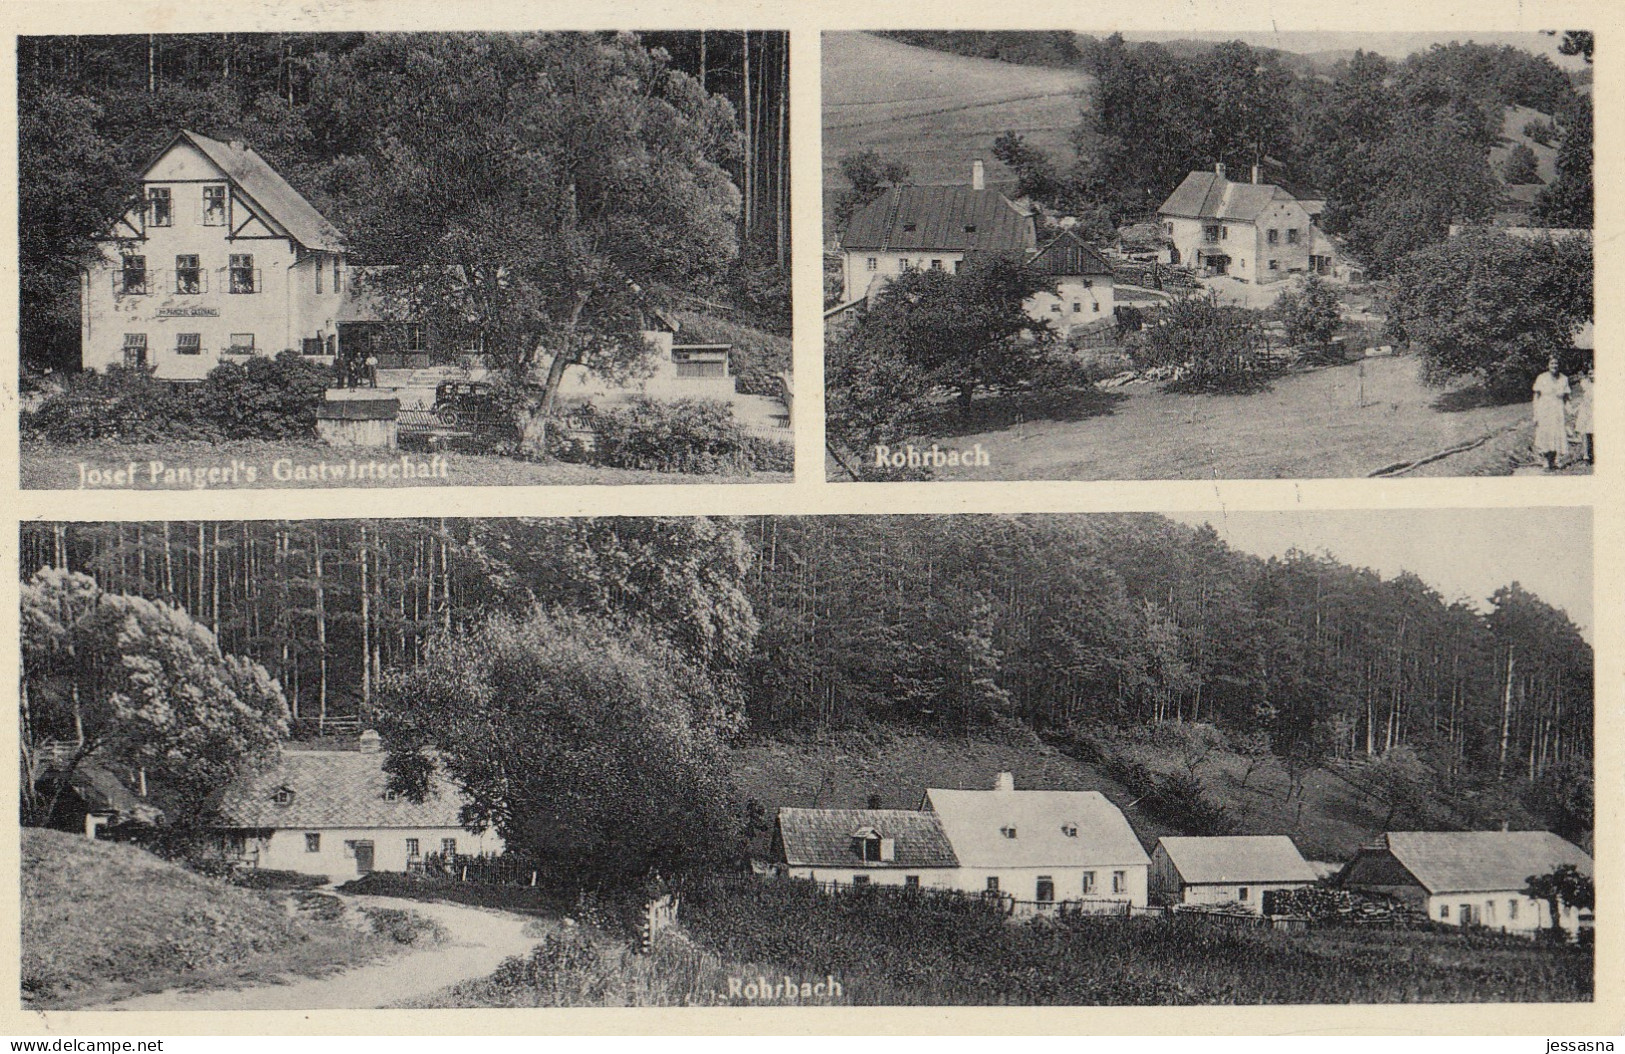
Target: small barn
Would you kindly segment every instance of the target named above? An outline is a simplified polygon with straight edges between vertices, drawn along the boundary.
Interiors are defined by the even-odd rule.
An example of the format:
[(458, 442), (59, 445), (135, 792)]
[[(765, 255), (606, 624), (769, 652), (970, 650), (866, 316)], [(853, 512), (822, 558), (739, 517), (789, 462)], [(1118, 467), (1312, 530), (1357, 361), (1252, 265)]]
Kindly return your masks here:
[(316, 429), (318, 438), (329, 445), (394, 449), (398, 442), (398, 422), (400, 402), (397, 398), (344, 398), (325, 401), (316, 409)]
[(868, 884), (951, 889), (958, 866), (957, 858), (935, 814), (913, 810), (781, 808), (778, 812), (772, 843), (773, 858), (791, 877), (858, 885)]
[[(1466, 926), (1478, 925), (1510, 932), (1532, 932), (1551, 925), (1549, 904), (1522, 895), (1528, 879), (1569, 863), (1587, 875), (1593, 873), (1591, 856), (1557, 835), (1545, 831), (1387, 832), (1371, 845), (1363, 846), (1342, 872), (1340, 882), (1347, 889), (1393, 896), (1420, 910), (1435, 921)], [(1571, 932), (1580, 928), (1579, 912), (1569, 909), (1564, 911), (1558, 923)]]
[(220, 833), (227, 848), (251, 866), (329, 876), (337, 882), (374, 871), (406, 871), (432, 853), (450, 857), (499, 854), (503, 840), (493, 832), (475, 832), (463, 827), (460, 814), (465, 801), (459, 791), (445, 780), (436, 780), (422, 803), (391, 791), (376, 732), (363, 732), (359, 750), (283, 750), (279, 764), (228, 787), (220, 804)]
[(1278, 891), (1307, 887), (1316, 881), (1316, 871), (1304, 860), (1291, 838), (1283, 835), (1256, 836), (1188, 837), (1171, 836), (1160, 839), (1151, 856), (1150, 891), (1154, 902), (1170, 905), (1224, 905), (1264, 914), (1274, 914), (1270, 902)]

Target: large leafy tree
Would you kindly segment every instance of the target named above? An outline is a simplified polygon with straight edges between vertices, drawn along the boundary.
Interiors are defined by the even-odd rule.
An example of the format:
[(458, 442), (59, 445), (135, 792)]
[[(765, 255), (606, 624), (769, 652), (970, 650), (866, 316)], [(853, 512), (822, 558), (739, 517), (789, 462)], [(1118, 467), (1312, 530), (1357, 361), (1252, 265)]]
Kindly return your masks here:
[(1399, 335), (1421, 348), (1428, 379), (1441, 383), (1457, 377), (1473, 377), (1496, 386), (1523, 386), (1544, 366), (1548, 357), (1570, 347), (1576, 330), (1593, 314), (1592, 245), (1584, 238), (1525, 240), (1486, 229), (1472, 231), (1406, 255), (1394, 274), (1390, 322)]
[(630, 36), (583, 34), (416, 34), (376, 36), (326, 68), (320, 91), (333, 101), (323, 120), (343, 129), (352, 150), (331, 170), (360, 260), (391, 264), (369, 274), (379, 299), (430, 322), (445, 342), (478, 349), (520, 381), (538, 380), (534, 410), (550, 412), (567, 368), (581, 364), (610, 375), (638, 372), (649, 354), (640, 332), (673, 288), (694, 289), (723, 275), (738, 252), (739, 193), (724, 170), (738, 146), (732, 108)]
[(1528, 876), (1523, 894), (1531, 898), (1544, 901), (1548, 904), (1551, 923), (1550, 928), (1554, 933), (1562, 929), (1560, 907), (1591, 909), (1595, 904), (1595, 889), (1592, 877), (1583, 873), (1573, 864), (1564, 864), (1547, 873)]
[(396, 786), (412, 796), (426, 793), (432, 773), (442, 771), (467, 794), (463, 821), (476, 828), (495, 827), (513, 853), (564, 862), (587, 884), (628, 885), (651, 874), (716, 862), (740, 850), (738, 816), (727, 774), (725, 744), (743, 720), (698, 664), (642, 626), (539, 608), (522, 617), (498, 615), (465, 633), (448, 635), (436, 646), (434, 663), (386, 676), (380, 695), (379, 728), (391, 753), (387, 764)]
[(79, 767), (90, 762), (120, 772), (147, 771), (175, 823), (198, 823), (211, 794), (244, 770), (274, 760), (278, 743), (287, 733), (287, 707), (280, 688), (260, 664), (222, 652), (213, 633), (176, 607), (135, 596), (102, 592), (90, 576), (53, 569), (41, 570), (22, 586), (23, 685), (22, 739), (26, 772), (32, 771), (32, 751), (47, 740), (76, 744), (52, 782), (56, 790), (50, 801), (35, 800), (30, 780), (24, 794), (25, 807), (33, 805), (31, 822), (45, 822), (54, 811), (57, 797)]

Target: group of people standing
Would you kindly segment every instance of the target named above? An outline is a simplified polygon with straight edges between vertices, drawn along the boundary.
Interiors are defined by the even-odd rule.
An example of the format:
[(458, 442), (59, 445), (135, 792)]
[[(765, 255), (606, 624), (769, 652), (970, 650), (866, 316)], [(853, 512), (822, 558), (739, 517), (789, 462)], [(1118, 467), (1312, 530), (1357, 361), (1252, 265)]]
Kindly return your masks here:
[[(1572, 433), (1582, 447), (1581, 456), (1587, 465), (1594, 465), (1593, 403), (1594, 369), (1589, 363), (1573, 382), (1562, 372), (1558, 358), (1554, 356), (1549, 360), (1547, 370), (1538, 375), (1533, 384), (1532, 410), (1535, 424), (1534, 449), (1544, 458), (1547, 471), (1554, 471), (1567, 462)], [(1574, 420), (1571, 428), (1568, 412), (1571, 403), (1574, 408)]]
[(375, 354), (369, 352), (364, 359), (358, 355), (341, 355), (335, 365), (338, 376), (338, 386), (342, 388), (355, 389), (359, 387), (377, 387), (378, 360)]

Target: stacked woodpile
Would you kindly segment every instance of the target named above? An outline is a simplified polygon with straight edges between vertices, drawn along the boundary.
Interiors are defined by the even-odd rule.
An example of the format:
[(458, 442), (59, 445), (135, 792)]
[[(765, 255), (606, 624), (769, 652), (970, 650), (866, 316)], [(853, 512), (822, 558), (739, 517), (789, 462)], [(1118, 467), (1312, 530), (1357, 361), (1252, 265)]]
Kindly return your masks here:
[(1429, 920), (1424, 912), (1393, 898), (1319, 886), (1311, 886), (1293, 890), (1284, 890), (1274, 894), (1272, 908), (1278, 914), (1306, 917), (1318, 923), (1338, 925), (1370, 925), (1406, 928), (1428, 924)]

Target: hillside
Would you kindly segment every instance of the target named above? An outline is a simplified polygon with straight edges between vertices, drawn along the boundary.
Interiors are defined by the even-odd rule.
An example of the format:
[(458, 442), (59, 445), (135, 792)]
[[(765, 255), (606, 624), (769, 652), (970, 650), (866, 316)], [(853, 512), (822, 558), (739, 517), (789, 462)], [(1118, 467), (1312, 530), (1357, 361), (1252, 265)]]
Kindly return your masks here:
[[(1012, 771), (1020, 789), (1097, 790), (1123, 809), (1148, 853), (1163, 835), (1206, 833), (1178, 828), (1153, 814), (1098, 766), (1075, 759), (1036, 738), (1025, 741), (974, 736), (938, 738), (906, 733), (872, 735), (838, 734), (796, 742), (762, 739), (735, 748), (733, 769), (743, 797), (762, 803), (770, 820), (779, 807), (862, 808), (877, 794), (884, 808), (916, 808), (925, 787), (990, 788), (1000, 771)], [(1350, 858), (1358, 846), (1383, 830), (1387, 806), (1361, 791), (1357, 783), (1324, 768), (1307, 774), (1301, 799), (1286, 800), (1288, 777), (1278, 765), (1264, 766), (1244, 780), (1246, 761), (1235, 753), (1218, 753), (1198, 770), (1209, 794), (1226, 810), (1238, 834), (1290, 834), (1308, 859), (1338, 862)], [(1177, 761), (1148, 747), (1125, 747), (1124, 753), (1164, 776), (1182, 768)], [(1464, 825), (1445, 803), (1436, 799), (1423, 805), (1424, 826), (1447, 828)], [(764, 834), (752, 850), (765, 856), (768, 842)]]
[(21, 833), (21, 983), (26, 1003), (37, 1008), (74, 1008), (172, 987), (223, 987), (290, 973), (320, 973), (381, 954), (387, 946), (338, 919), (327, 920), (287, 911), (281, 895), (249, 891), (188, 871), (132, 846), (95, 841), (60, 831), (24, 828)]
[(1013, 175), (990, 155), (993, 140), (1008, 129), (1021, 133), (1035, 146), (1061, 153), (1079, 119), (1079, 107), (1091, 81), (1080, 71), (1025, 66), (934, 51), (863, 33), (825, 33), (822, 39), (824, 188), (826, 199), (844, 187), (839, 167), (842, 157), (868, 149), (908, 164), (913, 182), (928, 184), (968, 183), (970, 161), (978, 156), (987, 161), (989, 182), (1013, 181)]

